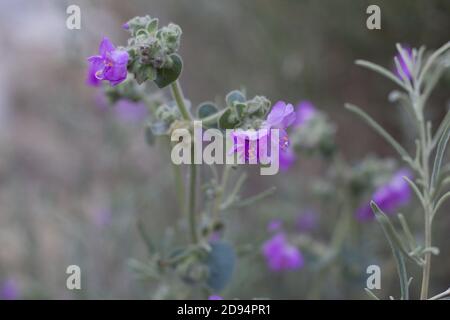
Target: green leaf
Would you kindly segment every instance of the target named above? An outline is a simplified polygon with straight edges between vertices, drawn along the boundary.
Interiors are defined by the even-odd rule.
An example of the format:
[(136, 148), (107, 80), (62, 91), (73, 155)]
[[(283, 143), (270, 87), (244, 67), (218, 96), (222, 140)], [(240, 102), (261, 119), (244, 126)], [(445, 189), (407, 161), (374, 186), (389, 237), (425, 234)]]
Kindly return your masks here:
[(158, 25), (159, 21), (156, 17), (155, 19), (152, 19), (148, 24), (146, 28), (149, 33), (152, 34), (156, 32), (158, 28)]
[(221, 129), (233, 129), (238, 124), (238, 120), (235, 116), (232, 109), (227, 109), (220, 117), (218, 121), (219, 127)]
[(366, 113), (356, 106), (351, 104), (346, 104), (345, 107), (359, 116), (371, 127), (379, 134), (399, 153), (403, 160), (410, 164), (414, 164), (410, 156), (404, 148), (387, 132), (374, 120)]
[(432, 189), (437, 187), (437, 182), (439, 179), (440, 172), (442, 164), (442, 162), (450, 136), (450, 123), (449, 121), (446, 125), (445, 129), (443, 131), (438, 143), (432, 172), (431, 181), (431, 185)]
[(211, 250), (207, 258), (206, 262), (209, 269), (209, 273), (207, 283), (209, 287), (216, 291), (221, 291), (230, 281), (232, 277), (235, 265), (235, 261), (236, 259), (234, 250), (230, 244), (220, 241), (222, 242), (216, 242), (211, 244)]
[[(149, 80), (153, 81), (156, 77), (156, 71), (152, 66), (148, 65), (142, 65), (142, 66), (134, 68), (134, 74), (135, 78), (139, 85), (146, 81)], [(139, 66), (138, 63), (137, 66)]]
[(163, 88), (169, 85), (178, 79), (181, 73), (183, 64), (180, 56), (176, 54), (172, 54), (170, 57), (172, 62), (169, 66), (157, 69), (156, 77), (154, 81), (159, 88)]
[(383, 67), (368, 61), (362, 60), (357, 60), (355, 63), (360, 66), (364, 67), (384, 76), (392, 81), (397, 84), (405, 90), (408, 91), (408, 89), (405, 85), (398, 77), (388, 70)]
[(237, 90), (234, 90), (227, 94), (225, 99), (228, 106), (233, 106), (235, 102), (245, 102), (245, 97), (243, 93), (241, 91)]
[(381, 210), (376, 204), (373, 200), (370, 204), (373, 211), (377, 220), (380, 224), (385, 235), (391, 247), (396, 262), (398, 275), (399, 275), (401, 295), (401, 299), (405, 300), (409, 300), (409, 282), (408, 278), (404, 259), (403, 254), (398, 241), (395, 231), (393, 231), (393, 227), (388, 218)]
[(242, 119), (244, 116), (244, 114), (246, 106), (244, 103), (235, 103), (234, 106), (235, 111), (239, 118)]
[(212, 115), (218, 112), (218, 108), (214, 103), (210, 102), (205, 102), (201, 104), (200, 104), (197, 110), (197, 114), (198, 118), (202, 119)]

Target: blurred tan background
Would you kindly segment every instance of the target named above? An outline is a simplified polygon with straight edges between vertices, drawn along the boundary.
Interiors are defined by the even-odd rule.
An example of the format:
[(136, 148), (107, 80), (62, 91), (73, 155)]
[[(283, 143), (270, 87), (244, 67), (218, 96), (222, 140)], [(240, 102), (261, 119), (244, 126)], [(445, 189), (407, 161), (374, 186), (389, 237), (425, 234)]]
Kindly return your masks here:
[[(98, 91), (85, 85), (85, 58), (96, 53), (100, 39), (106, 35), (116, 44), (125, 44), (128, 35), (120, 26), (133, 16), (149, 14), (160, 18), (161, 23), (175, 22), (183, 28), (181, 51), (185, 64), (181, 80), (185, 93), (194, 104), (223, 97), (228, 91), (244, 86), (250, 95), (263, 94), (272, 101), (283, 100), (293, 102), (308, 98), (338, 125), (337, 142), (349, 161), (355, 161), (370, 153), (393, 157), (393, 152), (383, 141), (342, 107), (348, 101), (363, 106), (400, 140), (407, 141), (410, 133), (402, 110), (388, 103), (387, 96), (392, 86), (376, 75), (354, 66), (353, 61), (359, 57), (391, 67), (396, 43), (437, 48), (450, 39), (450, 0), (415, 1), (283, 0), (222, 1), (216, 0), (149, 0), (112, 1), (1, 0), (0, 9), (0, 281), (13, 281), (21, 298), (144, 298), (164, 296), (164, 287), (150, 287), (134, 280), (126, 265), (127, 258), (145, 256), (145, 249), (135, 229), (136, 217), (142, 215), (154, 237), (163, 237), (164, 228), (174, 223), (178, 215), (173, 198), (172, 176), (161, 149), (147, 147), (144, 138), (144, 121), (124, 122), (111, 110), (98, 107)], [(302, 294), (284, 281), (264, 282), (265, 275), (263, 271), (253, 282), (233, 286), (230, 293), (244, 297), (302, 298)], [(430, 108), (431, 119), (440, 120), (448, 103), (449, 76), (439, 85)], [(65, 288), (65, 267), (70, 264), (79, 264), (83, 271), (83, 291), (72, 293)], [(382, 12), (382, 31), (366, 30), (366, 9), (369, 4), (379, 4)], [(81, 30), (68, 30), (65, 25), (68, 4), (80, 5), (82, 17)], [(248, 209), (234, 232), (243, 234), (258, 222), (258, 211)], [(296, 170), (287, 182), (281, 177), (277, 183), (292, 184), (291, 193), (299, 189), (304, 171)], [(436, 276), (449, 280), (449, 259), (437, 258)], [(435, 229), (448, 233), (449, 217)], [(253, 179), (251, 183), (259, 186), (260, 180)], [(283, 194), (275, 196), (282, 202)]]

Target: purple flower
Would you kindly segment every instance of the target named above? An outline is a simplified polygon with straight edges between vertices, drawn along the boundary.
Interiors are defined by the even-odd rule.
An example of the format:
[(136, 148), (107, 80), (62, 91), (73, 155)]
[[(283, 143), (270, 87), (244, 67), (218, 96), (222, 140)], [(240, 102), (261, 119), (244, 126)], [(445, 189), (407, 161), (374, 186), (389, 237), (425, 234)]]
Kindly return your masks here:
[(267, 151), (270, 143), (275, 143), (271, 134), (270, 129), (279, 129), (279, 141), (278, 141), (281, 151), (287, 149), (289, 145), (289, 139), (285, 129), (295, 121), (296, 116), (292, 105), (279, 100), (272, 108), (266, 119), (259, 130), (236, 130), (231, 134), (234, 141), (234, 146), (230, 152), (237, 152), (241, 159), (250, 160), (263, 160), (259, 157), (267, 155)]
[(262, 248), (262, 252), (270, 269), (273, 271), (294, 270), (300, 268), (304, 265), (304, 260), (302, 255), (300, 251), (294, 246), (289, 243), (283, 233), (278, 233), (264, 243)]
[(297, 218), (296, 223), (296, 227), (298, 231), (303, 232), (309, 232), (313, 230), (317, 225), (318, 221), (318, 216), (316, 212), (312, 210), (307, 210), (299, 215)]
[[(396, 71), (397, 75), (401, 80), (402, 78), (402, 72), (406, 77), (407, 79), (411, 79), (412, 75), (411, 72), (413, 71), (408, 69), (408, 64), (399, 52), (396, 56), (396, 59), (397, 57), (399, 64), (399, 68), (397, 65), (396, 67)], [(406, 53), (407, 57), (410, 61), (409, 63), (412, 63), (412, 49), (406, 46), (402, 46), (403, 52)]]
[(223, 300), (223, 297), (216, 295), (212, 295), (208, 297), (208, 300)]
[(301, 126), (312, 118), (313, 118), (316, 113), (317, 115), (317, 110), (313, 104), (309, 101), (305, 100), (306, 101), (302, 101), (297, 105), (296, 112), (296, 120), (294, 124), (296, 126)]
[(273, 219), (268, 223), (267, 230), (270, 232), (280, 231), (282, 228), (283, 223), (282, 220), (278, 219)]
[(115, 49), (114, 45), (105, 37), (102, 41), (99, 48), (99, 55), (88, 57), (89, 66), (88, 71), (87, 83), (93, 86), (98, 86), (101, 80), (108, 80), (114, 86), (126, 79), (127, 75), (127, 67), (129, 56), (128, 51)]
[(261, 160), (260, 155), (267, 155), (267, 148), (269, 131), (265, 129), (255, 130), (250, 129), (248, 130), (237, 129), (231, 133), (234, 144), (233, 148), (231, 149), (231, 153), (237, 153), (239, 158), (246, 161), (257, 161)]
[(0, 299), (5, 300), (15, 300), (19, 298), (19, 290), (18, 285), (15, 280), (11, 278), (7, 278), (2, 284), (0, 290)]
[[(409, 184), (402, 178), (405, 176), (411, 179), (413, 174), (407, 169), (401, 169), (395, 174), (389, 182), (378, 188), (372, 196), (372, 200), (386, 213), (392, 213), (402, 206), (407, 204), (411, 198), (411, 190)], [(359, 220), (369, 220), (375, 217), (368, 202), (358, 209), (356, 215)]]
[(127, 22), (123, 24), (122, 27), (124, 30), (129, 30), (129, 23)]
[(141, 102), (136, 102), (129, 100), (125, 99), (121, 99), (114, 105), (114, 109), (115, 113), (120, 120), (127, 122), (138, 122), (145, 118), (148, 114), (148, 110), (145, 104)]
[(297, 158), (297, 157), (292, 147), (288, 147), (288, 148), (284, 150), (280, 150), (279, 157), (279, 161), (280, 169), (283, 171), (287, 171), (295, 162)]

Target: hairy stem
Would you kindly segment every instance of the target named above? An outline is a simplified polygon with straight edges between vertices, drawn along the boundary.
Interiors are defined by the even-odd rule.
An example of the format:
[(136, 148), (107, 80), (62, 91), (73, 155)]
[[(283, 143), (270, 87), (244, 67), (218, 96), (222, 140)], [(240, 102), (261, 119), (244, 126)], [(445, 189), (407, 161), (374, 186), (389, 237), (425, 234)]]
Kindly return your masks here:
[[(187, 208), (187, 213), (189, 221), (189, 226), (191, 235), (191, 239), (194, 244), (198, 242), (197, 228), (196, 217), (196, 198), (197, 176), (197, 170), (196, 166), (193, 162), (194, 156), (194, 144), (192, 144), (191, 149), (191, 159), (189, 181), (189, 202)], [(174, 99), (179, 109), (181, 114), (185, 120), (191, 121), (193, 118), (185, 105), (185, 101), (182, 90), (177, 80), (171, 84), (171, 92)]]
[(183, 93), (179, 84), (178, 79), (171, 84), (171, 92), (176, 103), (179, 109), (181, 114), (185, 120), (192, 120), (192, 117), (187, 108), (185, 104)]
[[(190, 164), (189, 189), (189, 198), (188, 213), (189, 221), (191, 236), (192, 241), (194, 244), (198, 242), (197, 230), (196, 215), (196, 196), (197, 174), (197, 169), (194, 163)], [(194, 157), (194, 147), (192, 144), (191, 151), (191, 159), (195, 158)]]
[[(423, 107), (420, 96), (417, 89), (415, 93), (411, 98), (415, 108), (418, 113), (417, 119), (419, 123), (420, 130), (419, 135), (420, 133), (421, 155), (421, 170), (423, 182), (424, 218), (425, 248), (429, 248), (432, 244), (431, 237), (431, 224), (432, 210), (433, 210), (431, 200), (432, 199), (429, 167), (430, 147), (430, 140), (427, 133), (426, 123), (423, 117)], [(430, 275), (431, 265), (431, 252), (427, 252), (425, 255), (425, 261), (422, 267), (422, 281), (420, 298), (423, 300), (428, 298), (428, 292)]]

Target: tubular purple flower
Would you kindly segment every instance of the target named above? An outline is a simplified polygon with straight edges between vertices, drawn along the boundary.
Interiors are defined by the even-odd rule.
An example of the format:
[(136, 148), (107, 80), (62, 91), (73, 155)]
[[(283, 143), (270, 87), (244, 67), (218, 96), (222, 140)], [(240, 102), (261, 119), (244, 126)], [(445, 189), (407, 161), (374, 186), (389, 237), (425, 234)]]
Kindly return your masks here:
[[(412, 173), (407, 169), (401, 169), (396, 173), (388, 183), (378, 188), (372, 196), (372, 200), (387, 214), (391, 214), (400, 207), (406, 205), (411, 200), (411, 191), (410, 187), (403, 177), (404, 175), (412, 180)], [(358, 219), (363, 221), (373, 219), (374, 215), (368, 202), (358, 209), (356, 215)]]
[[(408, 78), (406, 79), (411, 79), (412, 77), (412, 70), (409, 70), (408, 65), (408, 64), (399, 52), (396, 56), (398, 60), (400, 67), (400, 68), (396, 66), (396, 73), (399, 78), (402, 79), (402, 73)], [(411, 48), (406, 46), (402, 46), (403, 51), (404, 51), (409, 59), (412, 60), (412, 50)]]
[(222, 297), (218, 295), (212, 295), (208, 297), (208, 300), (223, 300), (223, 297)]
[(125, 80), (127, 76), (127, 67), (129, 56), (128, 52), (124, 50), (120, 50), (116, 49), (106, 36), (102, 41), (99, 48), (99, 55), (88, 57), (89, 66), (88, 71), (87, 83), (93, 86), (98, 86), (101, 80), (105, 80), (110, 81), (111, 85), (114, 86)]
[(289, 243), (283, 233), (278, 233), (264, 243), (262, 248), (262, 252), (265, 257), (267, 263), (269, 268), (273, 271), (295, 270), (301, 268), (304, 264), (304, 259), (300, 251), (294, 246)]

